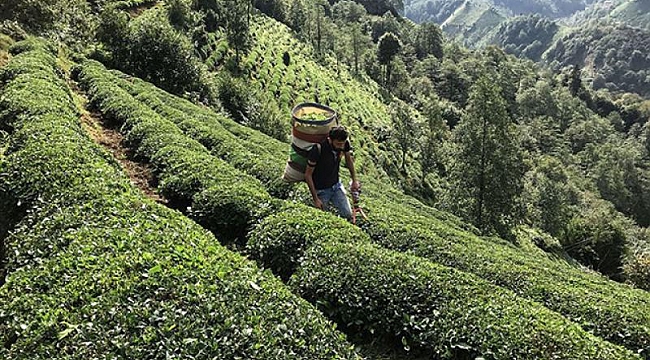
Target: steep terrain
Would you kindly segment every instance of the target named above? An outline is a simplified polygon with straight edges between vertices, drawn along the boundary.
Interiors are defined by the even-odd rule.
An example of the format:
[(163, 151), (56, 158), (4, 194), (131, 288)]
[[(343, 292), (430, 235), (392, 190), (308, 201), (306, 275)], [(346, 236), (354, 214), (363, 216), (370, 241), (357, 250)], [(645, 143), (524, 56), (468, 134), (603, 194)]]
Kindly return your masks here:
[[(214, 17), (233, 27), (237, 2), (204, 2), (202, 12), (172, 0), (168, 3), (137, 2), (112, 4), (129, 12), (106, 10), (98, 30), (102, 41), (81, 53), (57, 41), (29, 38), (10, 47), (0, 70), (0, 196), (2, 259), (6, 281), (0, 288), (0, 356), (4, 359), (150, 357), (285, 359), (530, 358), (647, 359), (650, 355), (650, 294), (578, 266), (552, 238), (521, 227), (514, 239), (485, 236), (470, 223), (403, 193), (409, 182), (421, 179), (417, 155), (403, 156), (396, 144), (396, 105), (409, 109), (414, 123), (423, 125), (431, 112), (411, 101), (421, 97), (396, 98), (388, 84), (381, 85), (330, 54), (323, 54), (319, 41), (338, 43), (335, 35), (316, 36), (311, 44), (287, 25), (256, 11), (245, 21), (248, 40), (236, 37), (244, 32), (193, 21), (197, 16)], [(636, 174), (637, 164), (628, 164), (623, 188), (608, 188), (619, 176), (601, 156), (620, 164), (627, 153), (601, 149), (602, 143), (622, 151), (643, 149), (618, 145), (614, 126), (594, 113), (566, 88), (545, 84), (547, 77), (495, 51), (469, 56), (458, 50), (456, 60), (428, 58), (435, 76), (472, 83), (487, 70), (504, 89), (492, 90), (503, 110), (520, 116), (530, 162), (542, 163), (530, 177), (535, 190), (556, 196), (545, 175), (574, 186), (586, 218), (596, 211), (586, 201), (602, 202), (601, 193), (629, 214), (638, 215), (621, 194)], [(289, 152), (287, 115), (292, 106), (301, 101), (319, 101), (340, 110), (342, 124), (351, 130), (368, 219), (354, 226), (332, 214), (313, 209), (304, 184), (289, 185), (279, 181)], [(544, 118), (563, 123), (569, 140), (541, 141), (548, 131)], [(578, 243), (593, 224), (576, 214), (568, 228)], [(614, 238), (622, 246), (613, 216), (594, 232)], [(466, 111), (482, 105), (473, 86)], [(614, 180), (591, 182), (581, 171)], [(542, 151), (565, 155), (565, 165)], [(446, 102), (461, 107), (462, 95)], [(540, 202), (540, 207), (554, 207), (552, 202)]]
[[(525, 2), (526, 6), (516, 2), (484, 2), (468, 1), (461, 3), (450, 1), (435, 3), (410, 2), (405, 4), (405, 14), (415, 21), (434, 21), (440, 24), (447, 35), (469, 47), (482, 47), (493, 44), (502, 47), (508, 53), (553, 65), (557, 69), (574, 65), (587, 69), (586, 79), (593, 81), (593, 89), (605, 88), (616, 93), (633, 92), (648, 98), (650, 87), (645, 70), (647, 66), (645, 57), (647, 46), (646, 39), (650, 38), (650, 3), (646, 1), (619, 1), (597, 1), (590, 4), (581, 2)], [(639, 51), (632, 62), (630, 55), (634, 50)], [(616, 56), (620, 52), (626, 53), (624, 57)]]

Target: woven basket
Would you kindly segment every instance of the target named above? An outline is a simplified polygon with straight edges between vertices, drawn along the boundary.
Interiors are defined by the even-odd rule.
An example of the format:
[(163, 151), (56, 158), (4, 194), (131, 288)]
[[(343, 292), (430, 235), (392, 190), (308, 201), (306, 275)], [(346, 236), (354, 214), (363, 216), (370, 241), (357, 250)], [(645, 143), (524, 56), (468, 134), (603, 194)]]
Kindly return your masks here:
[(339, 125), (338, 113), (331, 108), (321, 104), (315, 103), (301, 103), (292, 109), (292, 146), (289, 158), (283, 178), (287, 182), (295, 182), (304, 181), (304, 174), (307, 160), (306, 155), (314, 145), (323, 141), (326, 139), (331, 129)]

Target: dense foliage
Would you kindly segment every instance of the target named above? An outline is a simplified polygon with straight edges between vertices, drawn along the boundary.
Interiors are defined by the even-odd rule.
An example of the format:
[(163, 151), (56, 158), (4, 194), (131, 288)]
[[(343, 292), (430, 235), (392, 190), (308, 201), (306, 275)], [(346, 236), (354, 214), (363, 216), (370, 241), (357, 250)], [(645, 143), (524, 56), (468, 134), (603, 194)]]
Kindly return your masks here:
[(501, 24), (494, 37), (490, 42), (494, 43), (504, 48), (505, 51), (516, 56), (528, 58), (535, 61), (540, 61), (544, 52), (550, 47), (558, 30), (558, 25), (554, 22), (537, 14), (514, 18)]
[[(313, 209), (306, 208), (302, 206), (291, 205), (276, 210), (268, 209), (278, 214), (266, 217), (249, 237), (247, 248), (253, 255), (284, 278), (288, 277), (302, 262), (304, 251), (325, 241), (347, 241), (368, 243), (368, 237), (340, 219), (334, 219)], [(137, 81), (133, 83), (112, 75), (89, 62), (81, 74), (84, 81), (93, 91), (100, 107), (112, 113), (115, 105), (130, 103), (129, 97), (115, 86), (127, 88), (143, 103), (155, 104), (151, 96), (165, 97), (166, 108), (157, 105), (156, 110), (172, 114), (174, 109), (183, 109), (184, 114), (194, 117), (195, 121), (181, 126), (188, 135), (197, 139), (205, 137), (191, 128), (190, 124), (197, 126), (202, 123), (203, 133), (209, 128), (213, 128), (213, 134), (222, 134), (222, 144), (227, 144), (226, 140), (232, 133), (223, 129), (222, 123), (229, 120), (181, 100), (167, 95), (151, 86)], [(175, 172), (181, 171), (179, 180), (191, 179), (188, 184), (196, 184), (191, 187), (181, 187), (188, 198), (200, 192), (206, 182), (212, 182), (222, 176), (227, 170), (219, 170), (220, 167), (200, 165), (209, 159), (195, 156), (186, 158), (185, 163), (175, 168)], [(163, 142), (158, 145), (161, 150), (152, 160), (156, 168), (163, 169), (176, 163), (180, 158), (173, 146), (167, 145)], [(202, 195), (216, 200), (228, 197), (226, 190), (230, 185), (217, 181), (217, 186), (208, 194)], [(252, 151), (263, 153), (276, 158), (275, 162), (280, 164), (284, 156), (284, 149), (272, 147), (265, 150), (258, 150), (251, 146)], [(148, 113), (147, 107), (139, 106), (142, 110), (126, 112), (114, 112), (117, 117), (126, 120), (126, 124), (132, 124), (136, 119), (129, 120), (129, 113)], [(393, 203), (386, 199), (382, 207), (404, 206), (404, 198)], [(256, 141), (250, 137), (240, 133), (240, 141), (249, 146)], [(219, 221), (206, 223), (218, 232)], [(154, 128), (160, 128), (162, 132), (173, 132), (172, 128), (165, 130), (162, 124)], [(387, 235), (373, 236), (376, 240), (385, 239)], [(266, 144), (273, 144), (274, 140), (267, 138)], [(255, 209), (255, 200), (247, 207)], [(234, 124), (233, 130), (244, 129)], [(258, 214), (257, 218), (264, 218), (265, 214)], [(122, 129), (129, 129), (132, 125), (123, 126)], [(160, 176), (166, 177), (164, 169)], [(187, 174), (180, 169), (188, 169)], [(637, 298), (636, 303), (644, 301)], [(373, 207), (373, 213), (379, 210)], [(394, 210), (388, 210), (395, 216)], [(444, 221), (453, 221), (450, 217)], [(427, 348), (431, 345), (419, 345)], [(133, 127), (132, 134), (137, 128)]]
[(55, 57), (43, 50), (32, 50), (16, 55), (13, 72), (2, 74), (7, 83), (2, 90), (3, 123), (11, 121), (10, 149), (1, 164), (0, 188), (16, 202), (30, 209), (9, 237), (10, 256), (7, 263), (8, 277), (0, 292), (0, 338), (4, 345), (0, 351), (3, 358), (53, 358), (65, 353), (68, 358), (174, 356), (205, 356), (221, 358), (356, 358), (350, 346), (314, 308), (292, 294), (279, 281), (240, 256), (225, 249), (207, 232), (178, 213), (147, 200), (132, 186), (113, 160), (88, 138), (81, 126), (66, 83), (57, 75)]
[[(0, 286), (0, 344), (0, 357), (96, 357), (107, 353), (117, 357), (210, 356), (221, 358), (356, 358), (351, 346), (321, 314), (334, 321), (357, 344), (380, 342), (407, 357), (466, 358), (648, 358), (650, 349), (649, 293), (609, 279), (650, 290), (650, 195), (650, 103), (638, 95), (591, 90), (597, 60), (606, 64), (612, 46), (624, 47), (620, 33), (644, 44), (641, 31), (615, 26), (608, 35), (595, 26), (584, 26), (577, 36), (538, 16), (520, 17), (490, 32), (506, 16), (493, 4), (466, 3), (445, 27), (498, 39), (506, 47), (471, 51), (445, 40), (437, 24), (415, 24), (401, 17), (402, 1), (211, 0), (125, 1), (87, 1), (83, 21), (70, 27), (69, 0), (40, 3), (44, 13), (60, 13), (60, 18), (31, 21), (17, 12), (0, 24), (0, 30), (15, 39), (38, 33), (57, 41), (30, 38), (11, 47), (12, 39), (0, 34)], [(308, 100), (335, 107), (350, 135), (363, 192), (361, 205), (370, 217), (356, 227), (328, 213), (313, 209), (305, 185), (289, 185), (279, 180), (287, 160), (290, 108)], [(88, 120), (95, 117), (122, 134), (125, 157), (151, 169), (151, 183), (168, 208), (145, 199), (119, 170), (121, 165), (88, 138)], [(583, 57), (588, 65), (545, 69), (507, 54), (512, 52), (537, 58), (560, 32), (569, 46), (546, 53), (567, 62)], [(646, 59), (630, 50), (627, 59), (614, 52), (610, 56), (622, 69)], [(275, 273), (288, 287), (232, 250), (239, 251)], [(606, 52), (602, 60), (579, 53), (602, 40), (595, 53)], [(509, 3), (523, 12), (549, 2)], [(564, 11), (578, 2), (567, 1), (548, 11)], [(29, 0), (11, 0), (17, 9), (30, 4)], [(545, 37), (535, 43), (533, 31)]]
[(650, 31), (624, 26), (599, 24), (578, 30), (558, 40), (548, 51), (545, 55), (546, 60), (550, 62), (558, 61), (560, 67), (574, 64), (583, 65), (589, 71), (594, 89), (606, 88), (611, 91), (633, 92), (647, 97), (650, 96), (650, 78), (647, 70), (650, 66)]

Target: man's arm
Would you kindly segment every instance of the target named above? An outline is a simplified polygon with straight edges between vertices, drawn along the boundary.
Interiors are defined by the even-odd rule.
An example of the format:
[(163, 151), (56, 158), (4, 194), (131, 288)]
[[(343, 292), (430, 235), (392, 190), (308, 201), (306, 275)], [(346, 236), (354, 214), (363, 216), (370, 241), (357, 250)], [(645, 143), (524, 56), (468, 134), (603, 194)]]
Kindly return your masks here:
[(313, 199), (314, 205), (317, 208), (321, 209), (323, 208), (323, 204), (322, 203), (318, 197), (313, 180), (313, 175), (315, 163), (313, 166), (311, 161), (309, 161), (305, 172), (305, 181), (307, 182), (308, 186), (309, 189)]
[(354, 190), (358, 189), (360, 184), (359, 183), (356, 176), (356, 170), (355, 172), (353, 157), (351, 151), (348, 151), (344, 153), (345, 155), (346, 165), (349, 169), (352, 180), (352, 182), (351, 189)]

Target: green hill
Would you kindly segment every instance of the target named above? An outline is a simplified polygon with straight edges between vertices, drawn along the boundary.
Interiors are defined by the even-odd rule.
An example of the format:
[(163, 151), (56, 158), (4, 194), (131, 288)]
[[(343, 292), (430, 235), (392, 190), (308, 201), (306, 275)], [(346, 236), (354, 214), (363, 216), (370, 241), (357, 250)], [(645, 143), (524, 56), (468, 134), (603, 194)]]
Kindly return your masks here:
[[(501, 46), (507, 53), (537, 61), (541, 61), (558, 69), (575, 65), (589, 70), (588, 81), (594, 80), (593, 88), (597, 90), (604, 88), (616, 93), (630, 92), (639, 94), (647, 98), (649, 86), (644, 72), (639, 73), (644, 67), (642, 58), (635, 60), (635, 64), (630, 64), (630, 52), (636, 50), (643, 54), (648, 36), (650, 6), (647, 1), (619, 1), (571, 2), (469, 2), (459, 4), (453, 1), (430, 3), (411, 2), (406, 4), (405, 14), (415, 21), (436, 21), (450, 37), (469, 47)], [(619, 59), (615, 54), (625, 48), (626, 57)], [(606, 53), (610, 53), (608, 65), (603, 60)], [(488, 16), (486, 21), (486, 11), (499, 15)]]
[[(470, 3), (477, 4), (481, 4), (493, 6), (499, 9), (501, 13), (511, 16), (535, 14), (550, 18), (561, 18), (570, 16), (575, 13), (583, 9), (594, 1), (584, 0), (535, 0), (531, 1), (513, 0), (474, 0)], [(417, 21), (425, 20), (428, 14), (435, 14), (434, 19), (440, 19), (442, 14), (450, 14), (451, 12), (447, 9), (456, 6), (456, 8), (467, 5), (462, 5), (457, 1), (453, 1), (439, 0), (435, 1), (413, 0), (406, 0), (404, 3), (406, 16), (411, 17), (411, 15), (418, 16)], [(430, 18), (427, 20), (434, 20)]]
[(630, 92), (637, 93), (645, 97), (650, 96), (650, 84), (646, 71), (650, 65), (650, 59), (645, 54), (650, 45), (650, 32), (625, 26), (619, 26), (599, 25), (601, 26), (587, 27), (573, 32), (557, 40), (553, 45), (544, 55), (547, 62), (557, 61), (560, 66), (567, 66), (571, 64), (577, 64), (585, 69), (585, 71), (592, 80), (594, 89), (606, 88), (614, 92)]
[(570, 18), (571, 24), (585, 24), (594, 19), (602, 20), (613, 23), (624, 24), (634, 27), (641, 28), (650, 29), (650, 14), (649, 16), (650, 4), (646, 1), (627, 1), (617, 0), (619, 1), (600, 2), (596, 2), (588, 7), (583, 11), (577, 13)]
[(470, 1), (466, 1), (463, 5), (457, 8), (452, 15), (447, 18), (440, 26), (450, 38), (459, 40), (460, 42), (471, 45), (483, 38), (498, 25), (505, 20), (505, 17), (499, 13), (496, 9), (488, 4), (477, 3)]
[[(7, 61), (0, 64), (0, 201), (1, 220), (0, 357), (8, 359), (71, 358), (249, 358), (253, 359), (552, 358), (627, 359), (650, 357), (650, 300), (646, 261), (647, 239), (639, 224), (647, 224), (644, 190), (647, 126), (633, 115), (623, 124), (624, 111), (645, 112), (641, 102), (615, 103), (602, 98), (599, 106), (612, 106), (611, 119), (599, 115), (584, 98), (591, 95), (575, 77), (563, 81), (493, 49), (476, 53), (447, 44), (425, 34), (440, 29), (419, 27), (395, 16), (372, 17), (350, 2), (331, 7), (299, 2), (252, 2), (272, 17), (236, 1), (78, 3), (88, 14), (78, 33), (70, 32), (70, 17), (5, 21), (1, 30), (17, 40), (23, 32), (46, 37), (3, 42)], [(314, 209), (304, 184), (287, 185), (279, 180), (288, 158), (289, 109), (302, 101), (319, 101), (340, 111), (342, 124), (350, 129), (362, 187), (362, 205), (370, 218), (353, 225), (331, 213)], [(483, 140), (509, 142), (522, 171), (520, 187), (509, 187), (517, 178), (494, 184), (511, 165), (493, 159), (489, 147), (472, 135), (473, 126), (483, 131)], [(475, 199), (473, 154), (482, 152), (492, 168), (480, 170), (489, 180), (482, 208)], [(373, 37), (389, 31), (398, 35), (400, 50), (388, 63), (380, 63)], [(80, 9), (57, 3), (53, 9), (63, 13)], [(148, 198), (142, 190), (153, 190), (159, 201)], [(474, 218), (475, 206), (487, 221)], [(516, 197), (498, 190), (507, 188), (517, 192)], [(133, 184), (134, 171), (145, 180)], [(501, 160), (511, 154), (499, 148)], [(492, 19), (477, 13), (478, 22)]]

